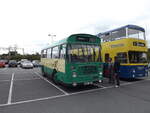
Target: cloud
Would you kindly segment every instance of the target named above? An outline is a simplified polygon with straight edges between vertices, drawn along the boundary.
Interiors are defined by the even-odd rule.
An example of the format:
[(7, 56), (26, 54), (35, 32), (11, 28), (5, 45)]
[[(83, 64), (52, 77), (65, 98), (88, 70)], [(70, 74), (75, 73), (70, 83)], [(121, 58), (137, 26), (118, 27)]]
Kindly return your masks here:
[(56, 41), (75, 33), (85, 33), (96, 34), (100, 32), (104, 32), (115, 28), (129, 24), (134, 24), (139, 25), (145, 28), (147, 32), (147, 38), (149, 41), (150, 27), (150, 16), (149, 12), (150, 8), (149, 6), (150, 2), (149, 0), (123, 0), (125, 1), (119, 0), (89, 0), (62, 0), (64, 1), (56, 0), (51, 1), (47, 0), (28, 0), (24, 1), (18, 0), (7, 0), (3, 1), (0, 1), (0, 16), (1, 14), (0, 23), (0, 45), (3, 47), (7, 47), (11, 45), (17, 44), (19, 47), (24, 48), (27, 53), (31, 53), (35, 51), (39, 51), (46, 45), (52, 42), (48, 34), (54, 34), (57, 36), (53, 39)]

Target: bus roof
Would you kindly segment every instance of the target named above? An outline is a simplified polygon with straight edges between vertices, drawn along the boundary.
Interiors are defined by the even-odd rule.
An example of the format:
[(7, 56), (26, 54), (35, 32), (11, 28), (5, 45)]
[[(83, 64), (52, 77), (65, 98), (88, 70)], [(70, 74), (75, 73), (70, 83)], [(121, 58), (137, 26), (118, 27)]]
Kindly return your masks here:
[[(62, 44), (71, 42), (75, 42), (73, 41), (78, 42), (72, 37), (79, 37), (77, 36), (82, 37), (83, 37), (87, 38), (92, 36), (93, 37), (97, 38), (98, 39), (94, 42), (99, 43), (100, 43), (100, 38), (94, 35), (88, 34), (73, 34), (68, 37), (61, 40), (57, 41), (52, 44), (51, 44), (48, 46), (42, 49), (42, 50), (52, 47)], [(97, 42), (97, 40), (98, 40), (98, 41)], [(84, 43), (84, 42), (83, 41), (83, 43)], [(90, 43), (91, 43), (91, 42), (90, 41)]]
[(127, 25), (125, 26), (119, 27), (119, 28), (108, 31), (101, 33), (100, 32), (97, 36), (103, 35), (111, 32), (118, 31), (122, 29), (128, 28), (138, 30), (145, 32), (145, 29), (139, 26), (135, 25)]

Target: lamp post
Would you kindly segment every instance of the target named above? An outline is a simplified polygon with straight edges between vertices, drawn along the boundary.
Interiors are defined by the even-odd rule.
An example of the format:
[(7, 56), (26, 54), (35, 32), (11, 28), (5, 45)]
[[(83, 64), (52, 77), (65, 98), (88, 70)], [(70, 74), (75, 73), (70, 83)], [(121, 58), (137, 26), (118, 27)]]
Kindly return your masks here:
[(56, 35), (48, 34), (49, 37), (51, 37), (51, 43), (53, 43), (53, 37), (56, 37)]

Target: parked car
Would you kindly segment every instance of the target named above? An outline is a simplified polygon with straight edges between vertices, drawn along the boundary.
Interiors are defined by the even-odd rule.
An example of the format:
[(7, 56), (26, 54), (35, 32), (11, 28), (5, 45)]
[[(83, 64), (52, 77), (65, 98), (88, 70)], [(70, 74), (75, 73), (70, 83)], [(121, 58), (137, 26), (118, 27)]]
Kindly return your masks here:
[(21, 61), (18, 61), (17, 64), (20, 65), (21, 63)]
[(8, 64), (8, 67), (17, 67), (17, 64), (16, 60), (10, 60)]
[(5, 62), (2, 60), (0, 60), (0, 67), (5, 67)]
[(32, 63), (34, 67), (40, 67), (40, 65), (38, 60), (33, 60)]
[(9, 61), (5, 59), (2, 59), (2, 61), (6, 64), (4, 65), (8, 64)]
[(29, 60), (27, 59), (21, 59), (20, 61), (22, 62), (27, 61)]
[(22, 64), (20, 66), (23, 68), (33, 68), (33, 64), (29, 61), (25, 61), (20, 63)]

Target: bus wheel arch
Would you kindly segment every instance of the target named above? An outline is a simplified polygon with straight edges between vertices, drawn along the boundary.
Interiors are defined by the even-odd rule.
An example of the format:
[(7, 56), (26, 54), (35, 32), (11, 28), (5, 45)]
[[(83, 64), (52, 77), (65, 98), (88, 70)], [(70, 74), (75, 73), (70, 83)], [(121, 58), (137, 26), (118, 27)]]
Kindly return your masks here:
[(58, 83), (57, 78), (56, 80), (56, 76), (57, 70), (55, 69), (53, 69), (53, 71), (51, 75), (52, 80), (54, 83)]
[(42, 76), (45, 77), (46, 77), (46, 73), (42, 71)]
[(44, 77), (46, 77), (46, 73), (44, 71), (44, 66), (42, 66), (41, 70), (43, 78)]

